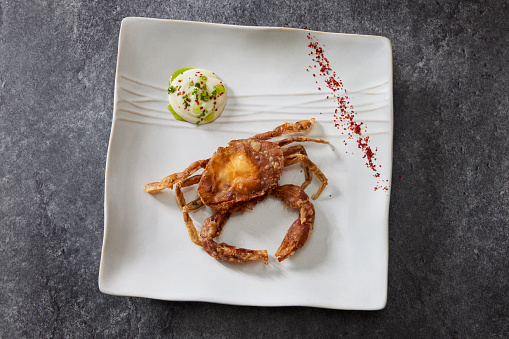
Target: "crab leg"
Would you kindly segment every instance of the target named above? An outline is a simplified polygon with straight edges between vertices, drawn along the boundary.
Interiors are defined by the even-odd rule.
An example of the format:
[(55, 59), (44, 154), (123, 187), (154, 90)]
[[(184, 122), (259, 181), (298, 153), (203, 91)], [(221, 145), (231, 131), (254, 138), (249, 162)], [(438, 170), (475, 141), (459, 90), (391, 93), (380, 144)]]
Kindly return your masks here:
[(187, 178), (194, 173), (200, 169), (205, 168), (210, 159), (200, 160), (194, 162), (187, 168), (182, 172), (175, 173), (168, 176), (159, 182), (155, 182), (144, 185), (144, 191), (150, 193), (154, 193), (162, 190), (168, 188), (173, 188), (173, 186), (177, 181), (181, 181)]
[(190, 212), (195, 210), (199, 208), (204, 205), (203, 202), (199, 196), (198, 198), (186, 204), (183, 209), (184, 212)]
[(282, 147), (283, 146), (287, 145), (294, 142), (313, 142), (325, 144), (329, 144), (329, 142), (325, 140), (300, 136), (293, 136), (295, 137), (291, 137), (284, 139), (283, 139), (277, 142), (278, 146)]
[[(195, 210), (199, 208), (204, 205), (200, 197), (198, 197), (198, 198), (186, 204), (185, 205), (182, 209), (183, 212), (190, 212)], [(202, 175), (200, 174), (188, 178), (181, 182), (181, 187), (185, 187), (193, 185), (198, 184), (200, 180)]]
[(299, 121), (295, 123), (286, 123), (281, 125), (270, 131), (264, 133), (258, 134), (249, 139), (266, 140), (287, 134), (305, 131), (313, 126), (315, 122), (315, 118), (312, 119)]
[[(305, 149), (302, 145), (294, 145), (283, 149), (283, 153), (284, 157), (288, 157), (290, 155), (297, 154), (301, 154), (307, 157), (307, 153)], [(304, 182), (301, 186), (302, 189), (304, 189), (311, 183), (312, 179), (310, 170), (306, 163), (302, 162), (301, 166), (304, 172), (305, 177), (305, 181)]]
[(187, 178), (182, 181), (181, 182), (181, 187), (187, 187), (193, 185), (198, 184), (200, 180), (202, 175), (200, 174)]
[[(191, 218), (188, 213), (185, 209), (186, 203), (184, 196), (181, 190), (183, 183), (178, 181), (175, 186), (175, 191), (178, 205), (182, 209), (184, 221), (188, 231), (190, 237), (193, 243), (199, 246), (202, 246), (202, 242), (200, 240), (200, 236)], [(195, 177), (189, 178), (191, 179)]]
[(257, 260), (263, 258), (265, 260), (265, 264), (268, 264), (268, 256), (266, 250), (253, 250), (235, 247), (224, 243), (218, 243), (213, 240), (215, 238), (220, 234), (224, 225), (229, 218), (231, 214), (230, 212), (217, 212), (204, 221), (200, 235), (202, 239), (203, 247), (208, 254), (214, 258), (233, 263), (243, 263), (247, 261)]
[(282, 185), (284, 186), (279, 186), (271, 192), (271, 195), (283, 201), (288, 207), (301, 209), (299, 219), (296, 220), (289, 229), (281, 245), (275, 254), (280, 262), (292, 255), (303, 246), (311, 234), (313, 229), (315, 214), (314, 206), (309, 200), (307, 195), (300, 187), (293, 185)]
[(315, 164), (306, 156), (302, 154), (293, 154), (285, 157), (284, 167), (285, 167), (301, 162), (305, 163), (310, 170), (321, 182), (321, 184), (316, 193), (312, 195), (312, 199), (314, 200), (318, 198), (326, 186), (327, 186), (328, 180), (325, 176)]

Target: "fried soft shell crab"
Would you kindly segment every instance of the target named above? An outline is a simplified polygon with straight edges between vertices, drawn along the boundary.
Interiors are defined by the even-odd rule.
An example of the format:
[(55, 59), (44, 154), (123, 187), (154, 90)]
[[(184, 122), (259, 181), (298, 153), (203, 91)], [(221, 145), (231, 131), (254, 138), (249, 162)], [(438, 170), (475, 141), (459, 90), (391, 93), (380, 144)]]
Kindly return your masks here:
[[(274, 130), (256, 135), (250, 138), (230, 141), (227, 147), (219, 147), (210, 159), (196, 161), (183, 171), (168, 176), (159, 182), (150, 183), (144, 186), (145, 192), (154, 193), (170, 187), (175, 189), (178, 204), (182, 210), (185, 223), (191, 239), (195, 244), (203, 247), (208, 254), (215, 258), (230, 262), (239, 263), (263, 258), (267, 265), (268, 259), (267, 250), (254, 250), (241, 248), (222, 243), (218, 243), (213, 239), (218, 237), (231, 214), (249, 209), (270, 195), (276, 197), (292, 208), (298, 208), (300, 212), (299, 218), (291, 225), (281, 245), (275, 254), (279, 261), (285, 260), (305, 244), (313, 229), (315, 213), (313, 205), (304, 190), (311, 182), (313, 173), (321, 182), (317, 192), (311, 198), (317, 199), (327, 184), (327, 179), (317, 166), (308, 158), (306, 151), (302, 145), (293, 145), (285, 148), (281, 147), (294, 142), (314, 142), (328, 144), (325, 140), (310, 138), (302, 136), (294, 136), (272, 142), (267, 140), (287, 134), (305, 131), (314, 126), (314, 119), (279, 125)], [(300, 187), (292, 184), (278, 185), (284, 167), (292, 165), (300, 162), (305, 176), (305, 181)], [(217, 212), (205, 220), (199, 234), (188, 212), (198, 209), (206, 204)], [(199, 198), (187, 203), (180, 188), (198, 184), (197, 190)], [(203, 167), (203, 174), (192, 175)]]

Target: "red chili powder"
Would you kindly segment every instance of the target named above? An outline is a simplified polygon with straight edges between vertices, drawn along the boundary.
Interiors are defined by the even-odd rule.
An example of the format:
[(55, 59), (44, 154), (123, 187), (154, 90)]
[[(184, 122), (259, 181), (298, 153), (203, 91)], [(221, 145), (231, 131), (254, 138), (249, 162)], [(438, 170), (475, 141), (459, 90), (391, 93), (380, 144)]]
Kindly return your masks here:
[[(312, 58), (314, 65), (309, 65), (306, 71), (310, 71), (313, 67), (314, 72), (319, 71), (318, 76), (322, 77), (326, 85), (332, 92), (334, 100), (338, 103), (338, 107), (334, 110), (333, 119), (336, 128), (347, 133), (348, 137), (344, 142), (347, 146), (347, 140), (355, 139), (359, 148), (363, 153), (363, 158), (367, 159), (366, 166), (375, 172), (373, 176), (378, 179), (381, 175), (377, 170), (375, 162), (377, 161), (376, 155), (377, 147), (373, 150), (369, 144), (369, 136), (363, 136), (363, 132), (366, 132), (365, 125), (361, 122), (354, 121), (356, 114), (347, 94), (347, 90), (344, 87), (341, 79), (331, 67), (323, 48), (324, 45), (320, 45), (316, 37), (308, 32), (307, 37), (309, 41), (308, 47), (312, 50), (309, 54)], [(388, 192), (388, 186), (382, 186), (389, 180), (379, 180), (374, 190), (382, 189)], [(305, 22), (304, 29), (310, 30)], [(312, 75), (316, 77), (316, 72)], [(321, 90), (320, 86), (317, 90)]]

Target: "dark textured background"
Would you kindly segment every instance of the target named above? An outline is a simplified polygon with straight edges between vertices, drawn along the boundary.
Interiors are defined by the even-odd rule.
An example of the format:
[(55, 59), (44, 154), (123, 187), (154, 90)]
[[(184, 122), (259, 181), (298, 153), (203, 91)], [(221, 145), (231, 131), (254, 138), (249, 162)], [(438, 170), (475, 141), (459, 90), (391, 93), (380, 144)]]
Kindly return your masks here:
[[(509, 1), (331, 1), (98, 1), (76, 0), (44, 1), (0, 0), (0, 252), (1, 268), (0, 297), (0, 338), (33, 337), (122, 337), (225, 338), (248, 337), (374, 337), (389, 338), (420, 337), (503, 338), (509, 333), (509, 94)], [(120, 21), (128, 15), (246, 25), (303, 27), (305, 21), (313, 30), (387, 36), (392, 42), (394, 59), (394, 160), (390, 215), (390, 251), (388, 305), (384, 310), (375, 312), (343, 311), (297, 307), (275, 308), (245, 307), (192, 302), (171, 302), (103, 295), (98, 290), (97, 281), (103, 232), (103, 209), (104, 169), (112, 114), (114, 81)]]

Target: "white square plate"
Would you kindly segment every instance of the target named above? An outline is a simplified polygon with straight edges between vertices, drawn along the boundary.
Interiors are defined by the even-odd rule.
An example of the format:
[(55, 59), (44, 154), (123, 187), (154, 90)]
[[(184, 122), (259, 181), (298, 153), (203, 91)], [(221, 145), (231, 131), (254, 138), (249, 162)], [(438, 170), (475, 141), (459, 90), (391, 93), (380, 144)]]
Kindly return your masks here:
[[(357, 114), (356, 120), (364, 122), (372, 148), (376, 147), (380, 178), (374, 178), (354, 140), (349, 140), (333, 123), (334, 101), (326, 98), (323, 80), (306, 70), (312, 64), (307, 30), (284, 28), (250, 27), (127, 17), (122, 23), (119, 41), (113, 119), (106, 169), (105, 210), (105, 230), (99, 278), (100, 291), (108, 294), (172, 300), (189, 300), (248, 305), (279, 306), (297, 305), (329, 308), (375, 310), (385, 307), (387, 295), (389, 191), (374, 190), (380, 179), (389, 180), (382, 185), (390, 185), (392, 162), (392, 58), (390, 41), (380, 37), (311, 32), (323, 47), (331, 67), (342, 80)], [(241, 139), (270, 130), (286, 121), (297, 121), (315, 117), (316, 123), (309, 136), (330, 140), (330, 145), (305, 143), (308, 154), (329, 179), (329, 185), (314, 203), (316, 214), (314, 231), (305, 246), (289, 259), (279, 264), (273, 255), (299, 212), (286, 208), (281, 202), (270, 197), (246, 213), (232, 216), (218, 240), (241, 247), (268, 250), (271, 255), (268, 267), (262, 261), (239, 264), (225, 263), (212, 258), (190, 241), (173, 189), (154, 195), (143, 192), (143, 185), (184, 169), (195, 160), (209, 158), (218, 147), (233, 139)], [(213, 123), (200, 126), (174, 120), (166, 108), (168, 79), (174, 71), (185, 67), (203, 68), (216, 72), (226, 84), (228, 100), (224, 114)], [(296, 165), (285, 170), (281, 183), (301, 184), (304, 176)], [(208, 206), (191, 214), (198, 228), (212, 212)], [(188, 201), (197, 197), (195, 186), (185, 190)], [(306, 191), (310, 195), (316, 191), (319, 181), (315, 178)]]

